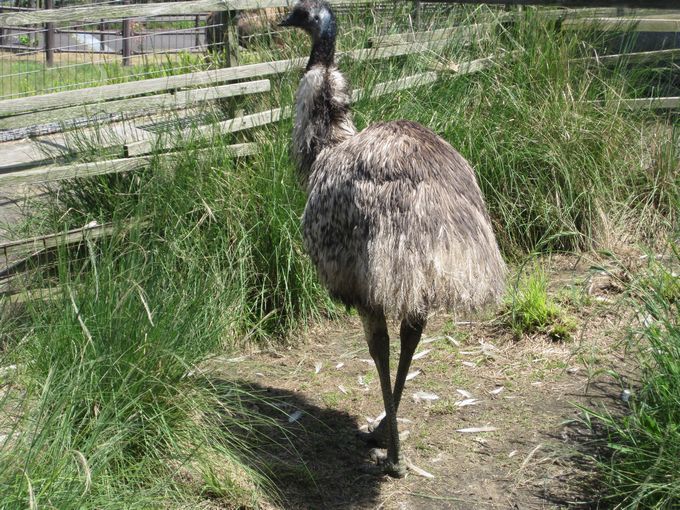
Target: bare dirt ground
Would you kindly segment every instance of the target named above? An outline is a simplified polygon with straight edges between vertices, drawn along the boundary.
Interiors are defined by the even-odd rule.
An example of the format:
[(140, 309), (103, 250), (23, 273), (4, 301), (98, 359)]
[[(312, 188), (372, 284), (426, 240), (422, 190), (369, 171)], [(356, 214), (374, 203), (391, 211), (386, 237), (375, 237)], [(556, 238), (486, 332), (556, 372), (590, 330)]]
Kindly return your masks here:
[[(592, 436), (579, 419), (581, 413), (577, 406), (606, 407), (613, 412), (623, 412), (622, 383), (607, 375), (607, 369), (625, 370), (626, 360), (622, 343), (631, 315), (618, 294), (620, 286), (608, 276), (589, 269), (589, 262), (574, 258), (550, 260), (552, 293), (579, 325), (571, 340), (558, 343), (541, 334), (516, 338), (498, 319), (467, 322), (441, 316), (431, 319), (411, 370), (418, 375), (407, 383), (399, 414), (401, 432), (409, 431), (402, 444), (406, 459), (427, 473), (411, 470), (405, 479), (398, 480), (366, 474), (362, 468), (370, 463), (367, 446), (355, 436), (357, 428), (370, 424), (383, 410), (378, 379), (365, 344), (358, 317), (326, 324), (308, 332), (302, 346), (262, 352), (224, 361), (220, 369), (226, 377), (276, 400), (276, 406), (292, 417), (276, 415), (286, 434), (274, 430), (266, 432), (279, 441), (268, 444), (260, 456), (268, 466), (283, 500), (277, 508), (427, 509), (522, 509), (597, 508), (600, 495), (589, 455)], [(422, 391), (438, 396), (438, 400), (416, 402), (412, 394)], [(392, 329), (393, 371), (398, 350), (398, 331)], [(466, 428), (489, 427), (495, 429), (487, 432), (460, 432)]]

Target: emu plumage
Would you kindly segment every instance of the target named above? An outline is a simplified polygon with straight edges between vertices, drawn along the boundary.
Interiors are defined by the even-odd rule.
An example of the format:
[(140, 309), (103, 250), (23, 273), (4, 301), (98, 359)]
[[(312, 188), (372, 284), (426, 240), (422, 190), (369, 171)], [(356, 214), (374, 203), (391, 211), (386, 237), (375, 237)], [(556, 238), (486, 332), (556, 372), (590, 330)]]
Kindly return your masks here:
[[(378, 371), (387, 416), (368, 438), (388, 448), (381, 470), (393, 476), (404, 476), (405, 468), (401, 458), (396, 416), (407, 373), (430, 311), (475, 309), (498, 301), (503, 291), (506, 271), (472, 167), (453, 147), (429, 129), (407, 120), (377, 123), (358, 133), (352, 121), (348, 84), (334, 63), (336, 20), (327, 3), (309, 0), (296, 4), (282, 25), (303, 28), (312, 38), (312, 53), (297, 92), (292, 151), (302, 183), (309, 195), (302, 220), (304, 244), (323, 282), (335, 298), (357, 308), (362, 318), (369, 349)], [(387, 318), (401, 320), (401, 350), (394, 390), (390, 381)]]

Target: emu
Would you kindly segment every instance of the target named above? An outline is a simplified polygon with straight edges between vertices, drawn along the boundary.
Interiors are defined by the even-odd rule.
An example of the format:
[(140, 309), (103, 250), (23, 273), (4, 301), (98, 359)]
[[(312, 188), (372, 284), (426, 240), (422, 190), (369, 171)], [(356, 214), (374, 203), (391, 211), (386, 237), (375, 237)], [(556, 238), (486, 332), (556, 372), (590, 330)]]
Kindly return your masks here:
[[(349, 86), (335, 64), (336, 17), (327, 3), (317, 0), (303, 0), (295, 5), (279, 25), (303, 29), (312, 39), (311, 54), (297, 92), (291, 152), (308, 197), (302, 220), (303, 240), (307, 251), (330, 294), (360, 313), (369, 350), (377, 368), (386, 415), (377, 427), (363, 436), (368, 442), (388, 449), (372, 451), (379, 464), (374, 470), (397, 478), (407, 474), (401, 451), (396, 418), (408, 370), (431, 310), (472, 310), (498, 301), (503, 292), (506, 268), (498, 248), (483, 198), (471, 165), (445, 141), (426, 127), (406, 120), (379, 122), (358, 133), (352, 121)], [(399, 320), (401, 348), (394, 387), (390, 386), (388, 318)]]

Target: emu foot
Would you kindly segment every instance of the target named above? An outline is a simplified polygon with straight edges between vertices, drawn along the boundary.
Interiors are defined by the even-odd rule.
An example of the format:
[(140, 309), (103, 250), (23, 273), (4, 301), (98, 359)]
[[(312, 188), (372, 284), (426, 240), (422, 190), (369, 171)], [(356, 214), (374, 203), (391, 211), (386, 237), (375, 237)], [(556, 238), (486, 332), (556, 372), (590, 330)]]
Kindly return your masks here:
[(389, 460), (386, 450), (377, 448), (373, 448), (369, 453), (369, 458), (376, 463), (364, 466), (363, 471), (370, 474), (379, 475), (385, 474), (394, 478), (401, 478), (405, 477), (407, 470), (403, 460), (399, 459), (399, 461), (395, 463)]
[(367, 445), (376, 446), (380, 448), (386, 448), (388, 445), (388, 438), (387, 423), (384, 417), (380, 422), (378, 426), (374, 427), (367, 432), (359, 431), (357, 433), (358, 437), (366, 443)]

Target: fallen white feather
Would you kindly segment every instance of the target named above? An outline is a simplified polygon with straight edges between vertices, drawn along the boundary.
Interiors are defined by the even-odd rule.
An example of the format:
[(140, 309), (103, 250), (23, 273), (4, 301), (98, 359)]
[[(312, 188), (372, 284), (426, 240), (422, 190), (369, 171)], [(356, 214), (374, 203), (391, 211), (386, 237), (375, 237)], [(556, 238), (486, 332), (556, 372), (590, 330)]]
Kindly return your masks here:
[(316, 362), (315, 365), (315, 373), (318, 374), (321, 370), (323, 366), (323, 363), (321, 362)]
[(431, 349), (426, 349), (414, 355), (412, 359), (415, 360), (421, 359), (422, 358), (428, 354), (430, 351), (431, 353)]
[(408, 468), (418, 475), (429, 479), (433, 479), (436, 477), (430, 473), (417, 466), (416, 466), (407, 459), (406, 462)]
[(346, 388), (342, 385), (338, 385), (338, 389), (344, 394), (348, 394), (348, 392)]
[(472, 355), (481, 353), (481, 348), (480, 350), (470, 351), (459, 351), (460, 354), (465, 355)]
[(487, 393), (494, 395), (497, 395), (504, 391), (504, 386), (500, 386), (500, 387), (493, 389), (495, 390), (491, 390)]
[(466, 398), (469, 399), (473, 398), (472, 394), (471, 394), (465, 390), (461, 389), (457, 389), (456, 391), (461, 395)]
[(438, 400), (440, 397), (433, 393), (429, 393), (424, 391), (419, 391), (413, 394), (413, 398), (415, 402), (432, 401)]
[(439, 337), (431, 337), (423, 338), (421, 341), (422, 344), (427, 344), (432, 343), (436, 341), (440, 340), (447, 337), (441, 336), (437, 336)]
[(413, 379), (420, 374), (421, 374), (421, 370), (415, 370), (417, 371), (410, 372), (406, 377), (406, 381), (409, 381)]
[(375, 364), (375, 362), (371, 359), (359, 359), (359, 361), (360, 361), (367, 364), (374, 366)]
[(298, 410), (295, 411), (289, 415), (288, 420), (289, 423), (293, 423), (297, 421), (302, 417), (303, 413), (302, 411)]
[(264, 374), (260, 372), (256, 372), (255, 375), (259, 377), (265, 377), (265, 375)]
[(511, 451), (508, 455), (508, 458), (511, 458), (515, 456), (516, 454), (517, 456), (518, 451), (516, 450)]
[(473, 433), (492, 432), (498, 430), (496, 427), (486, 426), (482, 426), (484, 427), (474, 427), (468, 428), (458, 429), (455, 431), (462, 433)]
[(459, 407), (463, 407), (478, 404), (480, 401), (476, 399), (472, 398), (468, 399), (466, 399), (455, 403), (455, 406)]
[(463, 361), (462, 363), (464, 366), (471, 367), (476, 367), (476, 364), (472, 362), (467, 361)]
[(452, 343), (454, 346), (458, 347), (460, 346), (460, 342), (454, 338), (450, 336), (447, 335), (446, 337), (448, 341)]
[(343, 364), (345, 363), (342, 362), (338, 363), (335, 367), (335, 369), (339, 370), (340, 369), (345, 365)]

